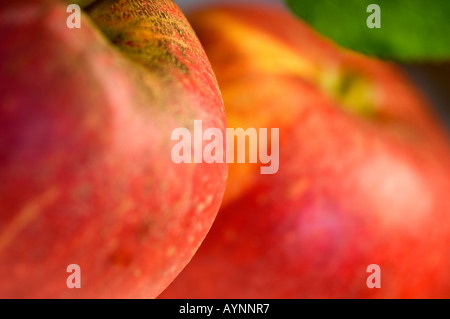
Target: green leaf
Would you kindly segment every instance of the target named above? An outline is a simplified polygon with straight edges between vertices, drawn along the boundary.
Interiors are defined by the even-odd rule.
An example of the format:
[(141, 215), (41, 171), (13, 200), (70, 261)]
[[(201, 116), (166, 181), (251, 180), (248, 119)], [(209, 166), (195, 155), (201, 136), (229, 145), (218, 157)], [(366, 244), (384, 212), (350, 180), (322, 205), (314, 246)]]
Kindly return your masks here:
[[(450, 0), (318, 0), (285, 0), (294, 13), (310, 24), (318, 31), (343, 46), (370, 55), (374, 55), (382, 58), (407, 62), (418, 61), (436, 61), (450, 58)], [(366, 21), (375, 11), (366, 12), (369, 4), (377, 4), (380, 8), (380, 28), (369, 28)]]

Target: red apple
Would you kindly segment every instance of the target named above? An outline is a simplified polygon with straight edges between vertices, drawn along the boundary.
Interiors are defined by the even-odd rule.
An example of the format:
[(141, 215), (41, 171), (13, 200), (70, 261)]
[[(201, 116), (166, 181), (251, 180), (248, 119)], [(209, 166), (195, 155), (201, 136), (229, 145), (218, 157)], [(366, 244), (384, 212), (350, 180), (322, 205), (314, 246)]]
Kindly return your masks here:
[[(97, 1), (82, 15), (81, 28), (68, 29), (66, 21), (73, 12), (67, 12), (67, 2), (54, 0), (1, 2), (0, 18), (0, 298), (129, 298), (151, 298), (157, 296), (175, 277), (190, 260), (212, 224), (222, 199), (227, 173), (227, 164), (174, 164), (171, 159), (171, 131), (177, 127), (192, 128), (194, 119), (202, 120), (204, 125), (225, 130), (226, 124), (221, 96), (207, 57), (185, 17), (171, 1)], [(81, 288), (68, 289), (67, 278), (73, 273), (66, 268), (73, 263), (80, 266)]]
[[(192, 15), (190, 21), (207, 53), (219, 82), (230, 127), (279, 127), (279, 171), (273, 175), (260, 175), (258, 165), (231, 164), (224, 203), (212, 228), (196, 255), (182, 273), (160, 297), (165, 298), (383, 298), (450, 297), (450, 205), (448, 199), (450, 192), (450, 151), (448, 137), (430, 111), (430, 106), (423, 96), (394, 65), (344, 50), (318, 35), (307, 26), (278, 7), (264, 6), (227, 6), (206, 10)], [(374, 271), (366, 272), (370, 264), (380, 265), (381, 288), (369, 288), (366, 282)]]

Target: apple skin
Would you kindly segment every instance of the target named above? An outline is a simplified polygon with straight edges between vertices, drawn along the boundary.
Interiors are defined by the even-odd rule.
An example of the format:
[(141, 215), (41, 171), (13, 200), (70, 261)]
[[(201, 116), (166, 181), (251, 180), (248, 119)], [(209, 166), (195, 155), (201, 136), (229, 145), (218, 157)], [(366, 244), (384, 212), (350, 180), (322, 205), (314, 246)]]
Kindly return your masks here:
[[(167, 286), (190, 260), (210, 228), (219, 208), (225, 187), (228, 168), (226, 164), (174, 164), (171, 159), (171, 131), (177, 127), (192, 128), (194, 119), (203, 120), (203, 127), (215, 127), (225, 131), (226, 123), (220, 91), (206, 55), (186, 19), (172, 1), (132, 1), (100, 2), (89, 7), (90, 18), (83, 12), (80, 30), (66, 28), (67, 4), (61, 1), (24, 1), (1, 2), (0, 26), (0, 163), (0, 298), (154, 298)], [(69, 289), (65, 282), (71, 273), (66, 271), (69, 264), (78, 264), (81, 270), (81, 289)], [(109, 41), (100, 30), (117, 37)], [(129, 14), (139, 11), (143, 15)]]
[[(450, 298), (450, 208), (448, 196), (450, 190), (449, 143), (445, 132), (430, 111), (430, 106), (422, 95), (394, 65), (344, 50), (323, 38), (279, 7), (265, 6), (224, 6), (197, 12), (188, 18), (207, 52), (221, 89), (229, 127), (280, 127), (279, 171), (273, 175), (259, 175), (259, 165), (230, 164), (225, 198), (214, 225), (191, 262), (159, 298)], [(381, 271), (381, 288), (369, 289), (365, 282), (372, 273), (366, 270), (371, 264), (379, 264)]]

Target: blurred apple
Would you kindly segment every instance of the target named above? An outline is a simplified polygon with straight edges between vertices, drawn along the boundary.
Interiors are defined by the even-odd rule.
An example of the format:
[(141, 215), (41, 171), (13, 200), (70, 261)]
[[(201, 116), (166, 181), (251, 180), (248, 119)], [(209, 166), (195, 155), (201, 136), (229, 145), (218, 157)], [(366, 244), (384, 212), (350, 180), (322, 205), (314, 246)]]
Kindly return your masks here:
[[(1, 1), (0, 21), (0, 162), (0, 298), (129, 298), (149, 298), (157, 296), (175, 277), (190, 260), (212, 224), (222, 199), (227, 173), (227, 164), (174, 164), (171, 159), (171, 131), (177, 127), (192, 128), (194, 119), (202, 120), (204, 125), (225, 130), (226, 124), (221, 96), (207, 57), (185, 17), (171, 1), (126, 0), (112, 1), (95, 1), (81, 17), (81, 28), (68, 28), (66, 22), (73, 12), (66, 12), (68, 3), (56, 0)], [(69, 289), (65, 282), (71, 274), (66, 271), (69, 264), (80, 265), (81, 288)]]
[[(450, 155), (448, 138), (430, 111), (430, 106), (423, 96), (394, 65), (341, 49), (315, 32), (279, 7), (265, 6), (224, 6), (199, 12), (191, 16), (190, 21), (205, 49), (218, 79), (224, 101), (229, 127), (280, 127), (280, 148), (279, 171), (273, 175), (260, 175), (257, 165), (231, 164), (224, 203), (212, 228), (196, 255), (182, 273), (160, 297), (167, 298), (450, 298), (450, 205), (448, 199), (450, 192)], [(367, 267), (372, 264), (380, 265), (381, 288), (369, 288)]]

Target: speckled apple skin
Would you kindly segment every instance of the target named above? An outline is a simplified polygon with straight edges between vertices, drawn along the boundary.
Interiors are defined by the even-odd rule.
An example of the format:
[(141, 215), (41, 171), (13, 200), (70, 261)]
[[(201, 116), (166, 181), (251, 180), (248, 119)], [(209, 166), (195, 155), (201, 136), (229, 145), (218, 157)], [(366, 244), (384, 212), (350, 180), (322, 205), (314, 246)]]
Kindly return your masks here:
[[(203, 121), (203, 128), (216, 127), (224, 131), (226, 123), (221, 96), (207, 57), (186, 19), (172, 1), (99, 1), (82, 14), (81, 29), (70, 29), (65, 25), (70, 13), (66, 12), (67, 4), (62, 1), (1, 1), (0, 23), (0, 298), (154, 298), (167, 286), (191, 259), (211, 226), (221, 202), (227, 175), (227, 164), (174, 164), (171, 158), (171, 131), (178, 127), (192, 128), (195, 119)], [(69, 289), (66, 284), (68, 264), (78, 264), (81, 269), (81, 288)]]

